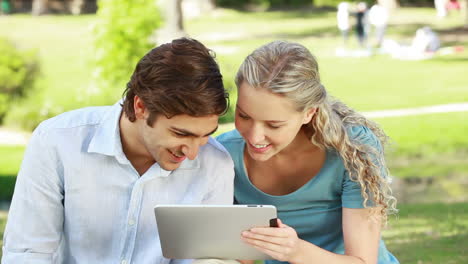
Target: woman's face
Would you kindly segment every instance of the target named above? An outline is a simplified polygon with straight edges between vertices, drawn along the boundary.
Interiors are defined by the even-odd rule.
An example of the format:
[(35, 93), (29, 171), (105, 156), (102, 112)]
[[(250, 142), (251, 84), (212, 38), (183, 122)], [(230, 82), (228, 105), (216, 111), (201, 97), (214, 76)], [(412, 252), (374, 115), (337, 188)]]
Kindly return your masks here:
[(302, 126), (310, 121), (315, 109), (304, 112), (300, 112), (296, 111), (293, 102), (285, 97), (272, 93), (265, 89), (261, 88), (254, 88), (245, 82), (240, 85), (238, 92), (238, 97), (236, 109), (235, 124), (237, 129), (246, 141), (246, 146), (247, 152), (253, 160), (262, 161), (266, 161), (290, 145), (294, 147), (292, 143), (298, 134)]

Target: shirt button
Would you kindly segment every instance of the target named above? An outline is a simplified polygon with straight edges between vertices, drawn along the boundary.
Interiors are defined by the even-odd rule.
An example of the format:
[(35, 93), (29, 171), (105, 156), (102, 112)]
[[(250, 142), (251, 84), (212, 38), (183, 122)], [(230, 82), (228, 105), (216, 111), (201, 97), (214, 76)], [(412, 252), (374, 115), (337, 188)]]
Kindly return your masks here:
[(127, 264), (127, 261), (126, 260), (122, 260), (121, 263), (122, 264)]
[[(132, 219), (130, 219), (128, 223), (131, 227), (132, 226), (135, 224), (135, 221)], [(126, 263), (121, 263), (124, 264)]]

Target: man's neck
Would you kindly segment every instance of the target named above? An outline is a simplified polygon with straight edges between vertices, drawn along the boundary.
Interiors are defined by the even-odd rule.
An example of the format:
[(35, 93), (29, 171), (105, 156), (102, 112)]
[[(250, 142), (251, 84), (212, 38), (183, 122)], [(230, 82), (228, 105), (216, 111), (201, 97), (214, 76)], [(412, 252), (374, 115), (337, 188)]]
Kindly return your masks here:
[(123, 112), (119, 122), (120, 135), (121, 139), (122, 149), (125, 155), (132, 165), (138, 171), (140, 175), (144, 174), (155, 162), (151, 155), (147, 152), (138, 132), (136, 122), (140, 121), (131, 122)]

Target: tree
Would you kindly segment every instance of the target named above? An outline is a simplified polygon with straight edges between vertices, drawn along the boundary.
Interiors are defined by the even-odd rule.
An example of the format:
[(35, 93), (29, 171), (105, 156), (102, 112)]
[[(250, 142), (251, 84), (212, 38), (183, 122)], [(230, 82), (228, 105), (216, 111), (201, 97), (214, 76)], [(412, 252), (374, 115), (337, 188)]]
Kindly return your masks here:
[(48, 11), (48, 5), (49, 0), (33, 0), (32, 5), (32, 14), (38, 16), (36, 15), (41, 15), (47, 13)]
[(81, 14), (85, 3), (84, 4), (84, 0), (72, 0), (70, 4), (70, 12), (74, 15), (79, 15)]
[(95, 27), (95, 60), (96, 66), (93, 73), (95, 80), (94, 86), (89, 87), (87, 92), (88, 104), (108, 104), (118, 99), (120, 94), (139, 60), (142, 57), (154, 46), (149, 39), (154, 29), (159, 27), (160, 23), (160, 16), (154, 0), (99, 0), (97, 13), (98, 21)]
[(468, 28), (468, 0), (465, 0), (465, 28)]
[(186, 32), (184, 31), (183, 18), (182, 4), (182, 0), (169, 0), (171, 1), (163, 0), (159, 0), (157, 5), (161, 7), (164, 24), (164, 27), (158, 30), (154, 30), (153, 39), (158, 43), (164, 43), (169, 42), (173, 39), (182, 37), (187, 36)]

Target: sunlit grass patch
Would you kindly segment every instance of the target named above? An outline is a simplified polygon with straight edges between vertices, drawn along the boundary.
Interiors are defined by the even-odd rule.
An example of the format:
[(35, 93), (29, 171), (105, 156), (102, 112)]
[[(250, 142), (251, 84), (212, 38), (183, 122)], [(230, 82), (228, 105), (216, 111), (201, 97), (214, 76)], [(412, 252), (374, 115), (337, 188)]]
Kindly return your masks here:
[(466, 246), (468, 243), (468, 204), (464, 203), (445, 204), (441, 203), (434, 203), (430, 204), (423, 204), (399, 205), (400, 212), (397, 219), (391, 217), (389, 229), (383, 231), (383, 236), (387, 246), (392, 253), (399, 259), (400, 263), (413, 263), (417, 264), (422, 263), (467, 263), (468, 259), (466, 252)]

